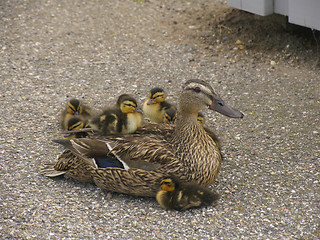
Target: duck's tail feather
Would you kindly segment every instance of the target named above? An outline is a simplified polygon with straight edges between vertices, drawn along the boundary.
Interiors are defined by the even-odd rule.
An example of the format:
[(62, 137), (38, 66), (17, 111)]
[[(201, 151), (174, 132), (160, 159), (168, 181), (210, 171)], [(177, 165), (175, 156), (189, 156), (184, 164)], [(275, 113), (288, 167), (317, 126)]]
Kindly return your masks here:
[(55, 164), (53, 163), (47, 163), (49, 164), (45, 164), (45, 166), (40, 170), (40, 174), (41, 174), (48, 177), (55, 177), (63, 175), (67, 172), (63, 171), (58, 171), (54, 169)]

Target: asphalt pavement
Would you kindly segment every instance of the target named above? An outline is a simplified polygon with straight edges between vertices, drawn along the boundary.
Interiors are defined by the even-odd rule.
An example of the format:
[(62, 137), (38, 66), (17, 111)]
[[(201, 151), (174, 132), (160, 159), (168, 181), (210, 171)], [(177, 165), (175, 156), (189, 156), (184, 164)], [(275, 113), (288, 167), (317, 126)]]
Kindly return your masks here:
[[(193, 25), (182, 26), (186, 12), (199, 11), (205, 6), (227, 8), (222, 1), (130, 1), (59, 1), (55, 0), (39, 1), (1, 1), (0, 6), (0, 103), (0, 174), (1, 178), (0, 197), (0, 239), (316, 239), (320, 239), (319, 180), (319, 147), (320, 117), (319, 96), (320, 76), (318, 68), (314, 68), (310, 62), (289, 64), (284, 61), (270, 62), (273, 56), (267, 54), (253, 64), (252, 50), (238, 58), (226, 51), (212, 55), (201, 39), (202, 32)], [(182, 83), (191, 78), (199, 78), (209, 82), (225, 101), (245, 114), (244, 119), (230, 119), (217, 113), (204, 111), (207, 127), (213, 128), (222, 141), (224, 160), (220, 175), (211, 187), (222, 194), (217, 206), (180, 212), (163, 210), (153, 198), (136, 197), (103, 191), (92, 184), (84, 184), (62, 177), (52, 179), (39, 175), (39, 169), (47, 162), (54, 162), (63, 148), (51, 141), (62, 136), (59, 124), (59, 116), (68, 99), (75, 97), (81, 99), (97, 111), (115, 102), (118, 95), (131, 92), (142, 104), (152, 87), (161, 86), (166, 90), (169, 101), (176, 102)]]

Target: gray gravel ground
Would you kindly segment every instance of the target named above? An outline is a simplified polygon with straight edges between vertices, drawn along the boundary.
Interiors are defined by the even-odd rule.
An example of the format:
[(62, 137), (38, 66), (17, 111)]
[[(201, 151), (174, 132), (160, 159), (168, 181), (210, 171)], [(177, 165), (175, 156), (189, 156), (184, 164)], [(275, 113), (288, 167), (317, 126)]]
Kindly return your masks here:
[[(320, 74), (313, 61), (287, 61), (282, 52), (260, 53), (259, 49), (246, 51), (239, 55), (231, 46), (224, 46), (218, 41), (208, 47), (201, 37), (210, 34), (210, 30), (199, 29), (193, 14), (205, 15), (211, 8), (212, 18), (229, 9), (218, 1), (191, 1), (175, 0), (142, 2), (138, 1), (60, 1), (56, 0), (12, 1), (2, 0), (0, 4), (0, 71), (1, 79), (0, 138), (1, 168), (0, 209), (0, 239), (234, 239), (319, 239), (319, 117), (319, 96)], [(241, 120), (229, 119), (216, 113), (206, 112), (207, 126), (214, 128), (223, 141), (223, 151), (225, 158), (221, 173), (213, 186), (222, 196), (218, 206), (181, 212), (162, 210), (154, 199), (135, 197), (102, 191), (92, 184), (82, 184), (67, 178), (52, 179), (41, 176), (38, 172), (44, 163), (54, 161), (63, 148), (50, 141), (61, 136), (58, 120), (62, 109), (70, 97), (80, 98), (97, 110), (114, 102), (118, 95), (125, 92), (132, 92), (142, 102), (146, 97), (149, 89), (154, 86), (162, 86), (167, 90), (170, 101), (175, 102), (182, 82), (190, 78), (199, 78), (209, 81), (224, 100), (245, 113), (245, 118)], [(218, 48), (223, 49), (217, 54), (210, 54)], [(298, 50), (297, 56), (304, 56), (303, 50)]]

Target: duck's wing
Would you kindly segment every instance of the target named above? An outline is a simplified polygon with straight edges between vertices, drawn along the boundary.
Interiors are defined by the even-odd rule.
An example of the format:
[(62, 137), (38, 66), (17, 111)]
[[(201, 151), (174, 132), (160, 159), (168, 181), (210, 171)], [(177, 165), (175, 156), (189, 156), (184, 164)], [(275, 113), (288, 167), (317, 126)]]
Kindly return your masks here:
[(111, 152), (105, 143), (98, 140), (87, 138), (76, 138), (74, 139), (62, 139), (52, 140), (55, 142), (60, 144), (64, 146), (77, 156), (86, 158), (90, 158), (102, 156), (106, 156)]
[[(148, 149), (148, 145), (150, 148), (154, 142), (146, 145), (135, 145), (134, 141), (125, 141), (122, 145), (116, 141), (114, 136), (111, 140), (106, 139), (106, 137), (92, 136), (92, 138), (87, 138), (65, 139), (54, 140), (54, 142), (61, 144), (71, 151), (73, 154), (79, 158), (83, 158), (86, 164), (93, 165), (92, 162), (94, 158), (99, 157), (114, 157), (118, 159), (127, 168), (136, 168), (146, 170), (154, 170), (160, 167), (167, 162), (173, 158), (172, 153), (170, 156), (170, 152), (164, 150), (157, 145), (151, 149)], [(159, 155), (162, 152), (167, 155)], [(128, 152), (125, 150), (128, 149)]]
[(166, 124), (147, 124), (139, 129), (134, 133), (132, 134), (113, 136), (106, 136), (102, 137), (96, 136), (92, 137), (93, 139), (98, 140), (105, 143), (111, 153), (120, 159), (126, 162), (129, 161), (140, 161), (160, 164), (162, 165), (172, 161), (176, 158), (174, 150), (171, 143), (172, 136), (174, 131), (173, 127)]
[(104, 168), (92, 169), (91, 175), (94, 180), (95, 184), (102, 189), (133, 195), (155, 197), (159, 189), (160, 185), (160, 181), (164, 176), (168, 174), (172, 174), (185, 175), (184, 170), (179, 161), (175, 161), (167, 164), (155, 170), (148, 170), (133, 168), (127, 170), (123, 169), (118, 169)]

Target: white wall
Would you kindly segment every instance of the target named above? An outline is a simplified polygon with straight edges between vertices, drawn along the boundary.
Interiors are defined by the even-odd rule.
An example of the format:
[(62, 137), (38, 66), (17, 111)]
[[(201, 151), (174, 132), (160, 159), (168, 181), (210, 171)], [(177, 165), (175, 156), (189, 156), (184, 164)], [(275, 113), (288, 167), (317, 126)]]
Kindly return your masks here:
[(320, 0), (227, 0), (228, 5), (242, 10), (257, 14), (262, 16), (266, 16), (275, 13), (287, 16), (290, 23), (292, 23), (314, 29), (320, 30)]

